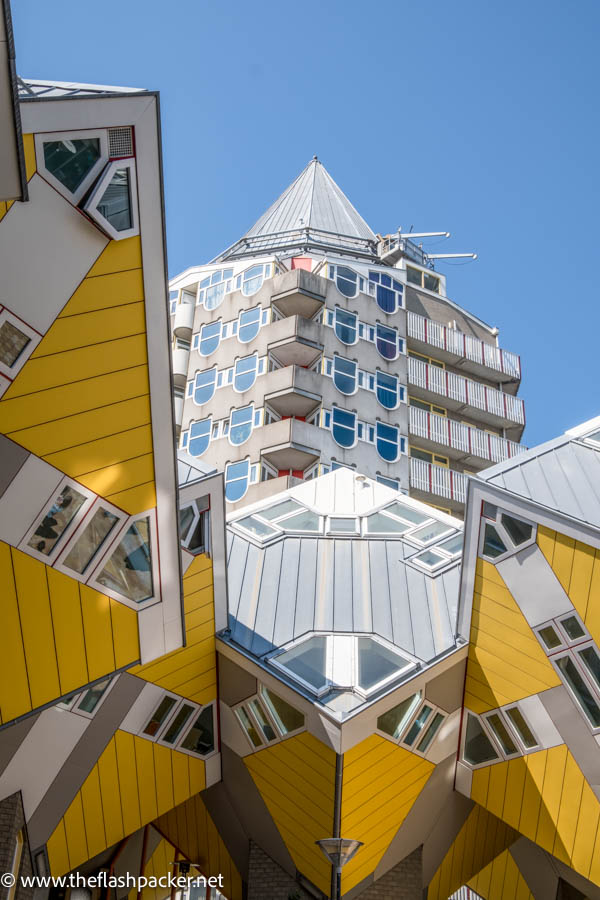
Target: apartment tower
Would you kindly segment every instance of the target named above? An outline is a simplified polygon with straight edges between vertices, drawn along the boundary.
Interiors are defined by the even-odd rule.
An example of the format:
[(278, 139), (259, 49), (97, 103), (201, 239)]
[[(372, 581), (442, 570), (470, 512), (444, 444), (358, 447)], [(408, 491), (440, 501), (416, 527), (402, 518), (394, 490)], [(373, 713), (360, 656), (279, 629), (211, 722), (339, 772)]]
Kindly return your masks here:
[(228, 503), (251, 502), (345, 465), (452, 513), (463, 513), (467, 475), (517, 454), (525, 420), (522, 400), (516, 396), (521, 377), (519, 356), (498, 346), (498, 332), (449, 298), (445, 276), (434, 271), (432, 258), (410, 237), (400, 233), (383, 237), (369, 227), (316, 156), (250, 230), (209, 264), (189, 268), (170, 282), (174, 380), (180, 448), (225, 472)]

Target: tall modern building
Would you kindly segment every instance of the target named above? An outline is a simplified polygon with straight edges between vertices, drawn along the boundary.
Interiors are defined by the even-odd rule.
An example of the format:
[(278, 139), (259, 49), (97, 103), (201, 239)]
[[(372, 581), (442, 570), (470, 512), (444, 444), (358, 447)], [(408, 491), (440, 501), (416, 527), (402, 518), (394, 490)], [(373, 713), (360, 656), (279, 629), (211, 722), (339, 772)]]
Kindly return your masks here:
[(251, 502), (344, 465), (452, 513), (463, 513), (467, 475), (517, 455), (525, 420), (523, 401), (517, 396), (521, 376), (520, 357), (498, 346), (498, 332), (449, 298), (445, 277), (434, 270), (434, 261), (412, 237), (400, 233), (384, 237), (373, 232), (316, 157), (242, 238), (209, 264), (190, 268), (171, 281), (171, 314), (177, 425), (181, 449), (224, 470), (228, 503)]

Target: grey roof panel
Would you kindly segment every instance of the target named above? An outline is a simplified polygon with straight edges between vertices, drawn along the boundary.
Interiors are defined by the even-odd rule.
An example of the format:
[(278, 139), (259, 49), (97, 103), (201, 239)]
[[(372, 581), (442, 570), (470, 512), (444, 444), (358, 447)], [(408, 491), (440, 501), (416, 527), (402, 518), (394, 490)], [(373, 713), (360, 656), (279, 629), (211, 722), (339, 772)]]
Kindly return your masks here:
[(250, 650), (255, 633), (256, 618), (259, 602), (259, 597), (263, 597), (272, 603), (275, 598), (271, 592), (262, 594), (260, 591), (262, 571), (266, 554), (261, 552), (254, 545), (249, 544), (242, 582), (235, 628), (232, 635), (237, 643)]
[(563, 437), (547, 443), (514, 459), (490, 468), (477, 477), (526, 499), (530, 499), (548, 508), (600, 528), (600, 450), (579, 440)]
[(393, 640), (390, 592), (390, 583), (388, 573), (386, 546), (386, 541), (369, 541), (371, 584), (371, 593), (373, 613), (373, 632), (391, 641)]
[(317, 574), (316, 585), (314, 629), (318, 631), (330, 631), (334, 630), (333, 613), (334, 571), (334, 556), (335, 540), (318, 540), (317, 545)]
[(427, 584), (431, 579), (423, 573), (407, 565), (406, 572), (408, 596), (414, 640), (414, 654), (422, 660), (429, 661), (435, 654), (435, 646), (433, 641)]
[(395, 541), (386, 541), (387, 562), (389, 573), (389, 581), (392, 586), (391, 605), (392, 632), (394, 644), (405, 649), (410, 653), (414, 653), (414, 640), (411, 615), (408, 600), (408, 586), (406, 572), (406, 567), (403, 562), (402, 543)]
[[(253, 654), (261, 656), (274, 648), (273, 637), (275, 622), (280, 600), (280, 582), (282, 567), (283, 543), (280, 542), (269, 547), (265, 553), (260, 554), (262, 564), (257, 561), (256, 576), (252, 586), (252, 596), (248, 616), (249, 626), (252, 621), (252, 614), (256, 614), (253, 625), (254, 635), (250, 649)], [(267, 602), (262, 602), (263, 597), (267, 598)]]
[(318, 541), (314, 539), (302, 539), (301, 544), (296, 597), (295, 617), (287, 624), (292, 627), (288, 634), (296, 638), (314, 629), (315, 615), (315, 599), (317, 568), (317, 549)]
[(275, 612), (274, 624), (272, 637), (274, 646), (281, 645), (282, 639), (289, 640), (292, 633), (293, 624), (296, 606), (296, 600), (298, 585), (301, 539), (291, 538), (283, 542), (283, 551), (281, 555), (281, 560), (277, 606)]
[(373, 629), (372, 598), (370, 586), (370, 566), (368, 541), (354, 540), (352, 544), (352, 577), (353, 627), (356, 632), (371, 632)]
[(334, 581), (335, 587), (333, 599), (333, 627), (335, 631), (353, 631), (353, 592), (352, 565), (352, 541), (336, 540), (334, 544), (335, 549), (334, 566)]
[(246, 233), (243, 237), (254, 237), (290, 231), (300, 228), (311, 228), (347, 236), (375, 240), (376, 236), (323, 166), (315, 157), (292, 183)]

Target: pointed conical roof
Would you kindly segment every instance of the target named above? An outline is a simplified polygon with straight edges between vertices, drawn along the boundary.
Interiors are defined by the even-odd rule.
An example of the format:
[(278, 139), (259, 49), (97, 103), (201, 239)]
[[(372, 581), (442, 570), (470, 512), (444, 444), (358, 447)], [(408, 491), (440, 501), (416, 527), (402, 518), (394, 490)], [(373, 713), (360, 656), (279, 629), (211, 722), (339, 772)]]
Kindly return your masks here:
[(352, 237), (375, 240), (375, 235), (321, 163), (315, 156), (295, 180), (245, 235), (246, 237), (284, 232), (299, 228), (310, 228)]
[(311, 247), (349, 252), (356, 255), (372, 257), (376, 255), (376, 236), (345, 195), (319, 160), (315, 156), (293, 182), (246, 233), (243, 238), (222, 254), (220, 260), (278, 250), (307, 249)]

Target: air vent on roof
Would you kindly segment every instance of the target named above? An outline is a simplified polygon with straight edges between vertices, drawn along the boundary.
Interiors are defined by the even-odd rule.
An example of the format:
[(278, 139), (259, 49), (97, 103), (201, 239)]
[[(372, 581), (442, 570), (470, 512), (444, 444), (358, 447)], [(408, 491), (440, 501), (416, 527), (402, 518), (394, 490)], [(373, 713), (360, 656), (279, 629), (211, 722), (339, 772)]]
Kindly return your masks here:
[(133, 155), (133, 147), (132, 128), (128, 126), (126, 127), (117, 127), (108, 129), (109, 141), (109, 154), (110, 158), (115, 158), (128, 157)]

